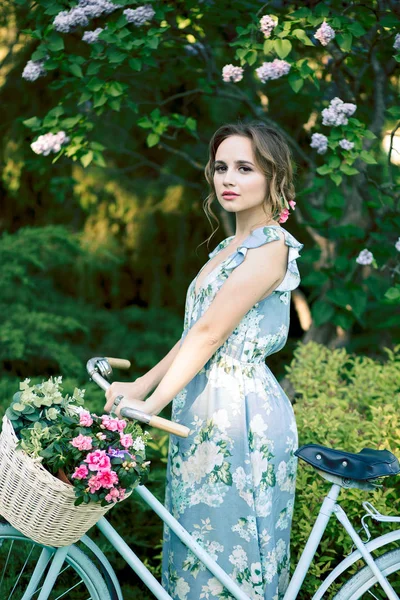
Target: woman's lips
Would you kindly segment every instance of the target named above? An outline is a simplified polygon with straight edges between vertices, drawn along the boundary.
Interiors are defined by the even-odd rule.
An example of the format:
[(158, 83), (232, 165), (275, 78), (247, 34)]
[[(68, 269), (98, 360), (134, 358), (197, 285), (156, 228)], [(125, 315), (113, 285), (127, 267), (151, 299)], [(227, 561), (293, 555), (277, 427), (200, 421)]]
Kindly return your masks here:
[(229, 194), (225, 193), (227, 194), (223, 194), (223, 198), (227, 200), (232, 200), (237, 197), (238, 197), (238, 194)]

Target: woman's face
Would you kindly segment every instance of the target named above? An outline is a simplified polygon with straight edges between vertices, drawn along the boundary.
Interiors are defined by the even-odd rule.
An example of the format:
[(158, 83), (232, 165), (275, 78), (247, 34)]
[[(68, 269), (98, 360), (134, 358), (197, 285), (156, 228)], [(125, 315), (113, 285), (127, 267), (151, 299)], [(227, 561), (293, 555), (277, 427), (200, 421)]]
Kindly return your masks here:
[[(245, 136), (232, 135), (224, 140), (219, 146), (216, 153), (215, 162), (214, 185), (218, 201), (225, 210), (235, 213), (245, 210), (261, 208), (265, 200), (267, 192), (267, 181), (265, 176), (256, 165), (251, 140)], [(227, 192), (233, 193), (230, 197)]]

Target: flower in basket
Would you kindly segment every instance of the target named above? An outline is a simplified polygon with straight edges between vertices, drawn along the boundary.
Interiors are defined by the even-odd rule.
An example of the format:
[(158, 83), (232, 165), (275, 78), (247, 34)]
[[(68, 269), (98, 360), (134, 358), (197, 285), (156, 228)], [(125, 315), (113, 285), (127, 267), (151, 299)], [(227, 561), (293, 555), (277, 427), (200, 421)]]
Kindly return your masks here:
[(75, 389), (72, 396), (62, 396), (62, 378), (58, 377), (33, 386), (28, 379), (20, 384), (20, 391), (15, 394), (11, 405), (7, 410), (6, 414), (13, 426), (19, 441), (17, 446), (55, 475), (61, 471), (74, 488), (76, 498), (75, 505), (92, 502), (98, 502), (103, 506), (123, 499), (133, 489), (147, 480), (150, 461), (146, 460), (145, 450), (150, 436), (135, 422), (129, 422), (107, 414), (99, 416), (82, 409), (84, 390)]

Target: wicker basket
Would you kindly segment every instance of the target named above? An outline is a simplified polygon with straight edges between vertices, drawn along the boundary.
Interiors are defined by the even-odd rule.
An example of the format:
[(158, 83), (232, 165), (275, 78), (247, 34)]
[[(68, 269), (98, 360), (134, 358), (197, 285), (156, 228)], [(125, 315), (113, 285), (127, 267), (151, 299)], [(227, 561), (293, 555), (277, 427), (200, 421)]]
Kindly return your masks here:
[(62, 482), (23, 452), (15, 449), (18, 440), (10, 420), (4, 415), (2, 431), (0, 435), (0, 514), (13, 526), (25, 535), (38, 543), (55, 547), (67, 546), (78, 541), (114, 504), (103, 506), (93, 503), (74, 506), (75, 496), (72, 486)]

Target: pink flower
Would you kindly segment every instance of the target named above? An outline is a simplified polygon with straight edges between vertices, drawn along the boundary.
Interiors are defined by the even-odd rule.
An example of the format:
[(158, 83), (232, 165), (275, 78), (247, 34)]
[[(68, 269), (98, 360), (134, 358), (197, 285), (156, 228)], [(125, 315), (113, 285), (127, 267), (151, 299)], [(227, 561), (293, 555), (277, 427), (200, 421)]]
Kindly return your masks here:
[(84, 410), (80, 412), (80, 425), (87, 427), (89, 427), (93, 424), (93, 420), (89, 412), (89, 411)]
[(82, 464), (78, 467), (77, 467), (75, 471), (72, 475), (71, 478), (83, 479), (87, 477), (88, 473), (88, 470), (86, 466)]
[(119, 492), (117, 488), (112, 488), (109, 493), (105, 496), (105, 500), (108, 502), (114, 501), (112, 502), (117, 502), (117, 501), (119, 497)]
[(97, 481), (99, 481), (102, 488), (109, 488), (113, 487), (114, 484), (118, 483), (118, 477), (116, 472), (111, 470), (109, 471), (103, 471), (99, 472), (96, 476)]
[(284, 208), (280, 214), (279, 221), (277, 222), (282, 223), (286, 222), (289, 216), (289, 210), (286, 208)]
[(122, 432), (126, 426), (126, 421), (117, 418), (113, 418), (108, 415), (102, 415), (102, 424), (107, 430), (112, 431), (117, 431)]
[(295, 209), (296, 202), (292, 200), (291, 201), (290, 199), (289, 204), (292, 210), (296, 210)]
[(88, 454), (85, 460), (89, 467), (89, 471), (102, 471), (110, 469), (111, 465), (110, 459), (104, 450), (96, 450), (93, 452)]
[(95, 476), (93, 476), (89, 479), (88, 484), (90, 493), (94, 493), (100, 489), (101, 487), (101, 483), (99, 480), (97, 475)]
[(81, 434), (80, 434), (71, 441), (70, 440), (70, 444), (79, 449), (80, 451), (89, 450), (92, 448), (92, 440), (90, 436), (85, 436)]
[(125, 491), (127, 490), (120, 488), (119, 491), (119, 499), (122, 500), (123, 500), (125, 496)]
[(132, 436), (131, 434), (120, 434), (120, 442), (123, 447), (127, 449), (133, 445), (133, 441)]

